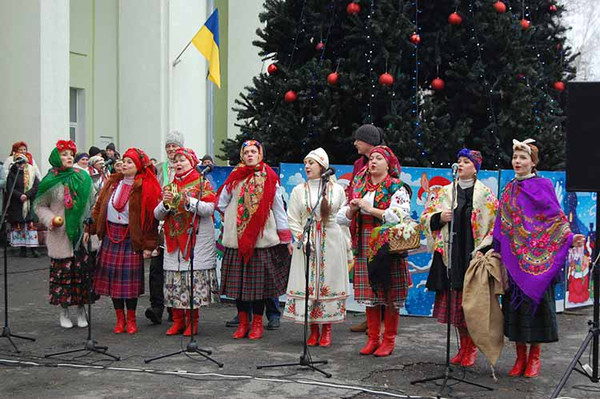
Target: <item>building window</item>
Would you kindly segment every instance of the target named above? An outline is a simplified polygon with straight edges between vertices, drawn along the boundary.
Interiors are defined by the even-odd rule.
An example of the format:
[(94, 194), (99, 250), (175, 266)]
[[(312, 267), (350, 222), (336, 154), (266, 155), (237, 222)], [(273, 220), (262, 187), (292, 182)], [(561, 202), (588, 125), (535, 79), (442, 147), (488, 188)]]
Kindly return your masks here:
[(85, 91), (82, 89), (74, 88), (70, 88), (69, 117), (69, 133), (70, 139), (74, 141), (77, 145), (77, 147), (82, 149), (86, 148), (85, 121)]

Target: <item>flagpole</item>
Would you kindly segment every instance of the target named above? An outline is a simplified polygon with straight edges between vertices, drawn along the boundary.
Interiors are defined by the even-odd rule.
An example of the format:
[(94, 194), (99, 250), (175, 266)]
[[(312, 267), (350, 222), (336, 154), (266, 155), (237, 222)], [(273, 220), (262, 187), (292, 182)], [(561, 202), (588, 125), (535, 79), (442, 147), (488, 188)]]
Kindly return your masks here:
[(176, 66), (179, 61), (180, 58), (184, 52), (185, 52), (192, 42), (193, 38), (187, 43), (187, 44), (184, 48), (179, 54), (173, 62), (173, 67)]

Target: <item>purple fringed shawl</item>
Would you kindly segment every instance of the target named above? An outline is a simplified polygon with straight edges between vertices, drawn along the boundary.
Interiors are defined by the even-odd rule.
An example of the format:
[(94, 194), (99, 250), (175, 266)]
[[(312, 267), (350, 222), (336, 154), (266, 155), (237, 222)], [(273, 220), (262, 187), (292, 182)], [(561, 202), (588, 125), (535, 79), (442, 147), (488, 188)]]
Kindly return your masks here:
[(500, 251), (503, 262), (509, 274), (514, 293), (512, 297), (514, 306), (518, 308), (524, 299), (529, 298), (533, 303), (534, 309), (540, 303), (545, 292), (565, 264), (566, 256), (572, 242), (573, 236), (566, 217), (559, 204), (551, 180), (543, 178), (534, 177), (523, 181), (513, 180), (507, 184), (502, 194), (493, 235), (496, 249)]

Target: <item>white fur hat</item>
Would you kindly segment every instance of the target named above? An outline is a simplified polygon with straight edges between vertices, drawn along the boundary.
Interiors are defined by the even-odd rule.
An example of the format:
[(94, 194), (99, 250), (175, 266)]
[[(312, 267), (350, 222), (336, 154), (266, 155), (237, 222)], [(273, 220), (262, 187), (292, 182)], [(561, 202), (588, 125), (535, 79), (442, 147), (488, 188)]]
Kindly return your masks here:
[(327, 154), (323, 148), (320, 147), (311, 151), (309, 154), (305, 156), (304, 160), (308, 159), (312, 159), (326, 169), (329, 168), (329, 159)]
[(174, 130), (174, 131), (169, 132), (166, 137), (165, 146), (169, 144), (175, 144), (180, 147), (184, 147), (184, 137), (182, 133), (178, 131)]

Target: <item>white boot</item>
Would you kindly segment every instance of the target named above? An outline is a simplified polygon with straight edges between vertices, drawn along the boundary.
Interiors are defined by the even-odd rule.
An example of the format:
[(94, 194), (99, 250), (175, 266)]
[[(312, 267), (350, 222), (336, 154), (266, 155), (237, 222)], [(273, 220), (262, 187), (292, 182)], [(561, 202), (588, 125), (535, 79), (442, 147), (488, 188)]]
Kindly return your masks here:
[(84, 328), (88, 326), (85, 309), (84, 306), (80, 305), (77, 309), (77, 326), (81, 328)]
[(60, 307), (60, 326), (67, 329), (73, 327), (73, 324), (69, 317), (69, 314), (68, 307)]

